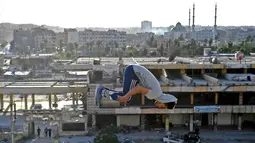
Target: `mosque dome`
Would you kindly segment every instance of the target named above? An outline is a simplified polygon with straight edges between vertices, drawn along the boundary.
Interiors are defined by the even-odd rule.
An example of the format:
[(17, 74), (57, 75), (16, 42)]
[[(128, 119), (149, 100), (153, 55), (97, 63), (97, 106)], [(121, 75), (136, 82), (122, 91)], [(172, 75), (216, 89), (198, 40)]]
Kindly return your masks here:
[(180, 22), (178, 22), (175, 27), (174, 27), (170, 30), (173, 32), (186, 32), (186, 28), (183, 26), (182, 25)]

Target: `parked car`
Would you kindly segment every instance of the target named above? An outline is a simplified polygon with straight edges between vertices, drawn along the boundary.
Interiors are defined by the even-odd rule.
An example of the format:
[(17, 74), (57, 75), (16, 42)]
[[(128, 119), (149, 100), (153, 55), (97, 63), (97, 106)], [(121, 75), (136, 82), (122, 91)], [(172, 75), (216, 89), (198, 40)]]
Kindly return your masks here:
[(42, 110), (42, 105), (40, 104), (35, 104), (30, 108), (33, 110)]
[(184, 135), (184, 141), (187, 142), (200, 143), (201, 141), (199, 134), (199, 132), (188, 132), (188, 133)]
[(184, 141), (181, 137), (180, 135), (172, 133), (168, 133), (163, 137), (162, 141), (165, 143), (184, 143)]

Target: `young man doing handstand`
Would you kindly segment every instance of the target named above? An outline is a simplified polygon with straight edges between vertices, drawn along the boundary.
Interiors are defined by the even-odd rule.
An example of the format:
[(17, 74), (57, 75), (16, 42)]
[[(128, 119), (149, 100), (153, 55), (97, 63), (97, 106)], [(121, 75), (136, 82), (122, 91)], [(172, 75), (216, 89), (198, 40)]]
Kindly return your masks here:
[(160, 84), (156, 78), (149, 70), (142, 66), (138, 65), (130, 65), (125, 68), (124, 75), (124, 82), (123, 91), (117, 91), (107, 88), (103, 86), (97, 86), (96, 91), (96, 104), (98, 104), (101, 102), (102, 96), (106, 98), (110, 98), (110, 99), (124, 103), (128, 103), (132, 101), (132, 96), (139, 94), (146, 96), (148, 99), (155, 100), (154, 104), (159, 108), (161, 108), (174, 109), (176, 104), (177, 104), (177, 99), (174, 95), (164, 94), (161, 88)]

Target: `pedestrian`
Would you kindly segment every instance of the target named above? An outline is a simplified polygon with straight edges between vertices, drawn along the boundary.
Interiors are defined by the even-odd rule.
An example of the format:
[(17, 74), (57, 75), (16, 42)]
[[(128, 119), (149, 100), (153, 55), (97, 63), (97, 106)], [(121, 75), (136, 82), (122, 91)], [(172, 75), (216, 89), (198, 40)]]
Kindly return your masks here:
[(49, 136), (51, 139), (51, 133), (52, 129), (50, 128), (48, 130)]
[(37, 135), (40, 139), (40, 134), (41, 130), (38, 126), (37, 131)]
[(107, 88), (103, 86), (97, 86), (96, 91), (96, 104), (99, 104), (102, 98), (102, 96), (106, 98), (124, 103), (129, 103), (132, 99), (133, 95), (142, 94), (140, 95), (145, 95), (148, 99), (153, 100), (155, 100), (154, 104), (159, 108), (161, 108), (174, 109), (176, 104), (177, 104), (177, 99), (175, 96), (168, 94), (164, 94), (162, 91), (160, 84), (157, 79), (149, 70), (144, 67), (137, 64), (137, 65), (133, 64), (135, 65), (130, 65), (125, 68), (124, 75), (124, 80), (123, 91), (117, 91), (110, 89)]
[(48, 134), (48, 129), (47, 126), (44, 130), (45, 136), (46, 138)]

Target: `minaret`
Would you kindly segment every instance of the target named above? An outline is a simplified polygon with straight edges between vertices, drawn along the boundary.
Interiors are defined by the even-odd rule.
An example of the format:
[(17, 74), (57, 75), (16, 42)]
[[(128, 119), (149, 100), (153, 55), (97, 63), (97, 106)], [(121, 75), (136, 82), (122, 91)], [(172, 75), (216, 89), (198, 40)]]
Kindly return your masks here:
[(214, 19), (215, 17), (214, 22), (214, 28), (216, 31), (217, 27), (217, 4), (215, 4), (215, 15)]
[(190, 20), (191, 16), (191, 9), (189, 9), (189, 25), (188, 26), (190, 31), (191, 27), (191, 18)]
[(195, 31), (195, 4), (193, 4), (193, 20), (192, 27), (192, 31)]
[[(213, 39), (214, 37), (214, 41), (217, 35), (217, 4), (215, 4), (215, 13), (214, 20), (214, 24), (213, 37), (214, 35)], [(216, 41), (215, 40), (215, 42), (216, 42)]]

